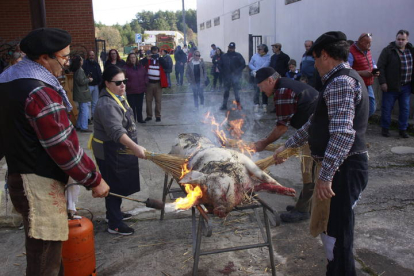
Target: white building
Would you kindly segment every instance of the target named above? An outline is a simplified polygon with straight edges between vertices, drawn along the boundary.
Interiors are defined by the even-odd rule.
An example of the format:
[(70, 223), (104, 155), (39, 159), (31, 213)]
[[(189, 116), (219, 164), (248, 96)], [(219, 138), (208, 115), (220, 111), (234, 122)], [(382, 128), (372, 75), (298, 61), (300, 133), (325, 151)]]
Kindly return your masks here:
[(177, 31), (144, 31), (144, 34), (146, 34), (149, 36), (145, 39), (144, 40), (145, 44), (151, 44), (155, 45), (156, 41), (156, 35), (160, 34), (171, 35), (175, 37), (175, 41), (176, 45), (182, 45), (184, 40), (184, 37), (182, 33)]
[[(282, 43), (282, 51), (299, 62), (305, 50), (303, 45), (305, 40), (316, 40), (323, 32), (340, 30), (345, 33), (349, 39), (356, 40), (362, 32), (373, 33), (372, 55), (377, 61), (381, 51), (389, 42), (394, 41), (398, 30), (405, 29), (412, 33), (414, 38), (414, 0), (408, 0), (275, 0), (197, 0), (198, 46), (204, 58), (208, 58), (212, 42), (226, 52), (229, 42), (236, 42), (236, 51), (240, 52), (248, 63), (249, 43), (249, 34), (262, 37), (262, 41), (269, 46), (269, 52), (272, 53), (270, 45), (276, 42)], [(253, 53), (257, 52), (254, 47)]]

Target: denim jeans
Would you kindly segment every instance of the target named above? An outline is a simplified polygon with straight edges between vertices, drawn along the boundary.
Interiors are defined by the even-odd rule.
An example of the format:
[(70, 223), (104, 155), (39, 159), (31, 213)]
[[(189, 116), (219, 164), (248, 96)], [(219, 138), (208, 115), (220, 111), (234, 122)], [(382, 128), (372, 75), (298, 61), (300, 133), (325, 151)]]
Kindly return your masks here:
[(200, 83), (195, 83), (197, 84), (192, 84), (191, 86), (193, 93), (194, 100), (194, 104), (196, 108), (199, 106), (199, 98), (200, 100), (200, 104), (203, 105), (204, 105), (204, 100), (203, 89), (200, 85)]
[(381, 127), (388, 129), (390, 128), (391, 120), (391, 113), (395, 103), (398, 99), (399, 105), (399, 114), (398, 118), (399, 130), (406, 130), (408, 126), (408, 120), (410, 108), (410, 103), (411, 87), (410, 83), (409, 85), (401, 86), (401, 92), (394, 92), (390, 91), (386, 92), (383, 92), (382, 96), (381, 123)]
[(78, 103), (78, 110), (79, 112), (76, 124), (76, 127), (81, 129), (84, 130), (88, 129), (88, 114), (89, 112), (88, 103)]
[(369, 118), (374, 112), (375, 114), (376, 108), (376, 104), (375, 97), (372, 85), (368, 86), (367, 87), (369, 98)]
[(239, 94), (240, 86), (240, 78), (238, 77), (230, 77), (224, 81), (225, 91), (224, 90), (223, 101), (223, 106), (227, 106), (227, 104), (229, 97), (230, 93), (230, 89), (233, 87), (235, 98), (236, 102), (240, 103), (240, 98)]
[(26, 275), (35, 276), (59, 276), (63, 275), (62, 252), (62, 241), (49, 241), (32, 238), (28, 236), (29, 223), (28, 219), (29, 215), (29, 205), (23, 186), (23, 182), (20, 174), (12, 174), (8, 176), (8, 184), (10, 193), (10, 197), (14, 207), (15, 207), (16, 211), (22, 215), (25, 231), (26, 260), (27, 262)]
[(168, 84), (169, 89), (171, 86), (171, 81), (170, 74), (172, 73), (166, 73)]
[(99, 98), (99, 89), (98, 85), (94, 85), (96, 86), (89, 86), (90, 92), (92, 97), (91, 106), (91, 116), (93, 117), (95, 109), (96, 104)]
[(354, 230), (355, 218), (353, 210), (362, 192), (366, 187), (368, 180), (368, 157), (366, 153), (361, 154), (356, 154), (346, 158), (335, 174), (332, 183), (332, 189), (336, 195), (331, 199), (330, 212), (327, 231), (327, 235), (336, 239), (333, 251), (333, 260), (328, 262), (326, 275), (335, 276), (356, 276), (353, 252)]
[(184, 69), (184, 65), (177, 65), (176, 63), (175, 68), (175, 73), (176, 77), (177, 85), (183, 85)]

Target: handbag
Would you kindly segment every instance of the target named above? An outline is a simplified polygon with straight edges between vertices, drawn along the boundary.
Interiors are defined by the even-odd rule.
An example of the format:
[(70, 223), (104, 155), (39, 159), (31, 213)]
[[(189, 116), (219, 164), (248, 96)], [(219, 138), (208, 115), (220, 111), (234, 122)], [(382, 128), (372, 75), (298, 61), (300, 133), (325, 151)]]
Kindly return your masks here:
[(206, 87), (210, 84), (210, 80), (208, 76), (207, 75), (205, 81), (204, 86)]

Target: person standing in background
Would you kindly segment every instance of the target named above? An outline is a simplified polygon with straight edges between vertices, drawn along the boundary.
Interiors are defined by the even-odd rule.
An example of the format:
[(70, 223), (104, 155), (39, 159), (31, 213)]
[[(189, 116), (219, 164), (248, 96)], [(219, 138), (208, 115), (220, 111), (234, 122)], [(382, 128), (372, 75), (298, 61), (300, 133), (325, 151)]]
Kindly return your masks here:
[[(191, 86), (193, 93), (195, 109), (198, 110), (200, 106), (202, 109), (204, 106), (204, 99), (203, 90), (207, 76), (207, 74), (204, 62), (199, 51), (195, 49), (193, 58), (187, 63), (186, 77)], [(200, 105), (199, 104), (200, 99)]]
[(173, 63), (171, 56), (168, 53), (164, 48), (162, 51), (161, 49), (161, 56), (164, 58), (166, 65), (164, 69), (164, 71), (167, 77), (168, 84), (168, 88), (171, 88), (171, 80), (170, 75), (172, 71)]
[(182, 86), (183, 84), (184, 71), (185, 65), (187, 61), (187, 57), (183, 50), (182, 51), (181, 46), (177, 46), (177, 47), (174, 54), (175, 62), (175, 72), (177, 84), (177, 86)]
[(102, 73), (100, 65), (98, 63), (95, 58), (95, 54), (93, 50), (88, 52), (88, 57), (83, 63), (83, 69), (86, 75), (92, 79), (92, 80), (89, 84), (89, 88), (91, 96), (91, 108), (89, 116), (89, 119), (93, 120), (93, 115), (95, 108), (97, 102), (99, 97), (99, 86), (102, 80)]
[[(269, 66), (271, 57), (268, 53), (268, 49), (267, 45), (263, 44), (261, 44), (257, 46), (257, 53), (253, 55), (249, 63), (249, 67), (251, 71), (251, 76), (255, 78), (257, 70)], [(266, 94), (261, 91), (257, 85), (255, 85), (254, 90), (255, 88), (254, 101), (254, 112), (259, 112), (260, 102), (260, 96), (261, 94), (263, 112), (267, 113), (267, 110), (268, 98)]]
[(281, 76), (285, 76), (289, 69), (288, 67), (288, 63), (290, 59), (290, 57), (281, 50), (283, 46), (279, 43), (274, 43), (276, 44), (272, 44), (272, 50), (274, 54), (271, 56), (270, 67), (274, 68)]
[[(222, 72), (223, 68), (222, 63), (222, 57), (223, 53), (221, 49), (218, 46), (216, 49), (216, 53), (213, 57), (212, 64), (213, 62), (213, 65), (211, 71), (211, 72), (213, 76), (213, 86), (212, 91), (217, 90), (215, 91), (220, 91), (220, 90), (223, 85)], [(217, 89), (216, 90), (217, 81), (219, 81), (219, 85)]]
[(106, 62), (105, 63), (104, 68), (105, 68), (110, 65), (115, 65), (121, 68), (121, 69), (124, 68), (125, 64), (126, 64), (124, 60), (121, 59), (119, 54), (117, 50), (113, 49), (112, 48), (109, 52), (108, 58)]

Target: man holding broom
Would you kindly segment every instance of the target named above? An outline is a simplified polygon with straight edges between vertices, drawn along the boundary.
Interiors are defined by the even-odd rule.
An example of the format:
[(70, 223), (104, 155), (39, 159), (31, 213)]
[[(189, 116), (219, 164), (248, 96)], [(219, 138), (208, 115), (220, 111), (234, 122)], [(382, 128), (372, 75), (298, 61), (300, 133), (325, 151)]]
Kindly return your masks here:
[[(307, 84), (290, 79), (291, 78), (281, 77), (272, 67), (265, 67), (260, 69), (256, 73), (256, 79), (258, 88), (269, 97), (273, 94), (276, 113), (276, 125), (270, 134), (264, 139), (255, 142), (255, 149), (259, 152), (264, 150), (267, 146), (280, 138), (287, 130), (289, 126), (299, 129), (305, 124), (313, 112), (316, 106), (318, 95), (318, 91)], [(303, 188), (295, 206), (289, 205), (286, 208), (288, 212), (283, 213), (279, 216), (283, 222), (296, 222), (310, 218), (310, 203), (314, 187), (311, 171), (313, 162), (310, 153), (308, 145), (304, 145), (302, 152), (303, 157), (301, 166), (302, 168)]]
[(308, 142), (310, 147), (312, 157), (316, 160), (317, 164), (314, 176), (316, 181), (312, 205), (310, 231), (313, 236), (321, 235), (328, 261), (326, 275), (344, 275), (351, 276), (356, 275), (353, 250), (354, 214), (353, 210), (361, 193), (365, 189), (368, 179), (368, 159), (365, 139), (369, 110), (369, 100), (367, 91), (363, 81), (356, 71), (350, 68), (348, 62), (349, 45), (345, 34), (341, 32), (327, 32), (319, 37), (309, 51), (315, 59), (315, 64), (323, 84), (315, 111), (310, 120), (290, 138), (284, 145), (275, 151), (274, 156), (276, 163), (281, 163), (285, 160), (277, 155), (285, 149), (298, 147)]

